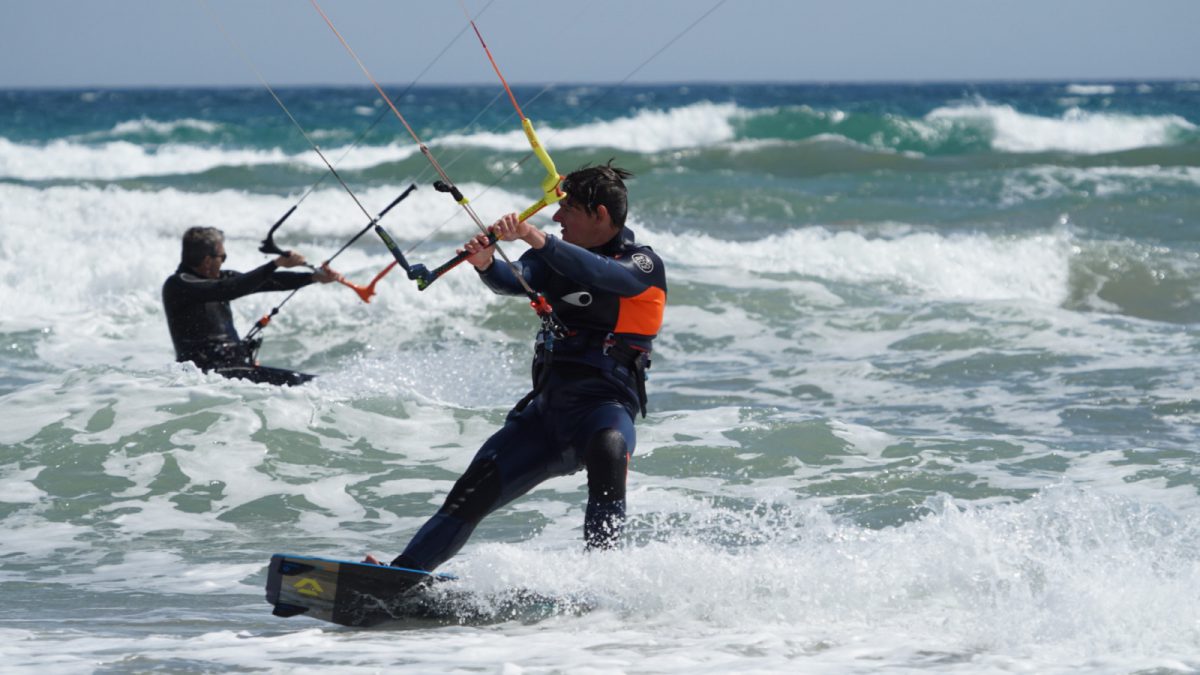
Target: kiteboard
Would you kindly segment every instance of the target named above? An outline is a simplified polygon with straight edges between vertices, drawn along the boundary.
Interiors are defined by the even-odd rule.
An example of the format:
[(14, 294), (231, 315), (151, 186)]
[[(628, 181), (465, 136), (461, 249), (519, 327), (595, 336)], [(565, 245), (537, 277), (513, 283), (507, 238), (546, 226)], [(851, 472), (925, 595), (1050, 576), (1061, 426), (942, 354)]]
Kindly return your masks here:
[(283, 617), (301, 615), (341, 625), (364, 627), (423, 614), (426, 609), (421, 590), (433, 584), (456, 579), (451, 575), (366, 563), (275, 553), (270, 561), (266, 586), (266, 599), (274, 608), (272, 614)]

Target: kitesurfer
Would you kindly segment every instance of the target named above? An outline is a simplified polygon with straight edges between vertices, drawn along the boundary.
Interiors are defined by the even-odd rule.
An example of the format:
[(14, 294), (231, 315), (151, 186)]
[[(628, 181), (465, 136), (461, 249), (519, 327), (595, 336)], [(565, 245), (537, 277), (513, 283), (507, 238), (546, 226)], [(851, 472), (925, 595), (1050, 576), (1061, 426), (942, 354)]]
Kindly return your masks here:
[(326, 266), (309, 273), (276, 271), (280, 268), (290, 268), (305, 265), (305, 257), (290, 250), (252, 271), (244, 273), (221, 269), (226, 257), (223, 232), (215, 227), (191, 227), (183, 234), (181, 261), (176, 271), (163, 283), (162, 296), (169, 330), (179, 362), (191, 361), (206, 372), (213, 371), (227, 377), (279, 385), (296, 385), (312, 379), (313, 375), (259, 365), (255, 359), (260, 339), (249, 343), (241, 339), (234, 325), (229, 301), (253, 293), (294, 290), (316, 282), (324, 284), (341, 280), (341, 275)]
[[(392, 566), (432, 571), (455, 554), (484, 517), (550, 478), (587, 470), (588, 498), (584, 521), (584, 539), (588, 549), (608, 549), (618, 544), (626, 516), (626, 481), (628, 464), (636, 443), (634, 419), (639, 410), (645, 416), (645, 371), (649, 366), (651, 345), (661, 325), (667, 295), (663, 262), (626, 227), (627, 191), (623, 180), (633, 175), (609, 164), (583, 168), (568, 175), (560, 186), (566, 194), (553, 218), (562, 227), (560, 240), (508, 213), (489, 228), (502, 241), (524, 240), (531, 247), (513, 266), (496, 262), (487, 235), (478, 235), (461, 248), (488, 287), (499, 294), (524, 294), (514, 273), (519, 273), (532, 288), (543, 293), (568, 332), (559, 336), (545, 326), (536, 340), (532, 391), (509, 413), (505, 425), (484, 443), (437, 513), (418, 532)], [(381, 564), (373, 555), (366, 561)]]

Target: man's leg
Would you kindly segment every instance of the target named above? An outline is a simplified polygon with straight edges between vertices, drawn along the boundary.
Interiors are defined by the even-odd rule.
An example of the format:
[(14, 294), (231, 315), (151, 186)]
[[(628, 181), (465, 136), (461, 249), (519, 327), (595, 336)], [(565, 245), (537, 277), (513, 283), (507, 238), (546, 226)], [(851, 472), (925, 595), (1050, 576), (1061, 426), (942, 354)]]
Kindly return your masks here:
[(416, 534), (402, 553), (391, 564), (395, 566), (432, 571), (459, 551), (485, 516), (529, 491), (538, 484), (556, 474), (549, 470), (547, 458), (547, 442), (536, 406), (532, 406), (510, 420), (483, 445), (467, 470), (455, 484), (442, 507)]
[(626, 484), (629, 454), (624, 436), (615, 429), (608, 428), (595, 433), (588, 442), (585, 453), (588, 483), (588, 501), (585, 514), (584, 535), (586, 546), (590, 549), (610, 549), (615, 547), (622, 533), (626, 515)]
[(431, 571), (458, 552), (468, 539), (484, 516), (500, 506), (501, 480), (497, 464), (491, 459), (475, 460), (457, 481), (440, 509), (415, 535), (402, 554), (392, 561), (392, 566)]

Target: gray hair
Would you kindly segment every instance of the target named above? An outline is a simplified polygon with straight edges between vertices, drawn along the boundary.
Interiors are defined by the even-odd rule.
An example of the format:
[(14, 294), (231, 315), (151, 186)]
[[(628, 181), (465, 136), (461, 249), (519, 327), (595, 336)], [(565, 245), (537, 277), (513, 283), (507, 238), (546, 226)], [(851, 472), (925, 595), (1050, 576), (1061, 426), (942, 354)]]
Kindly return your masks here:
[(182, 243), (181, 261), (184, 266), (195, 268), (200, 265), (206, 256), (215, 256), (217, 252), (217, 246), (224, 243), (224, 235), (222, 230), (212, 227), (193, 226), (184, 233)]

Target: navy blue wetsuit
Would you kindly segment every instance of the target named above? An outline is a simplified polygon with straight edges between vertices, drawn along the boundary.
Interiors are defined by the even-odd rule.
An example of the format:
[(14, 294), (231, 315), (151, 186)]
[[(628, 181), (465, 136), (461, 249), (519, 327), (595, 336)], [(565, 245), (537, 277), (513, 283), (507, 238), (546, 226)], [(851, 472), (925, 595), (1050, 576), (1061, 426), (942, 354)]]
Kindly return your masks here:
[[(504, 426), (485, 442), (438, 512), (418, 532), (393, 565), (432, 570), (454, 555), (464, 544), (483, 517), (520, 496), (547, 479), (587, 468), (589, 495), (584, 526), (585, 541), (590, 548), (609, 548), (618, 540), (625, 519), (625, 485), (628, 462), (636, 444), (633, 420), (639, 409), (645, 414), (644, 378), (653, 340), (660, 327), (667, 296), (663, 263), (649, 247), (637, 244), (630, 229), (626, 228), (603, 246), (587, 250), (548, 235), (544, 248), (528, 250), (514, 266), (532, 288), (543, 293), (570, 334), (560, 338), (540, 333), (534, 365), (534, 391), (510, 413)], [(524, 292), (508, 264), (495, 262), (480, 276), (496, 293), (519, 295)]]
[(283, 291), (297, 289), (312, 283), (312, 274), (277, 271), (273, 260), (247, 273), (223, 270), (217, 279), (204, 278), (182, 264), (163, 284), (162, 295), (169, 330), (179, 362), (191, 361), (205, 371), (213, 370), (225, 376), (275, 384), (297, 384), (310, 380), (313, 376), (287, 370), (260, 366), (253, 362), (251, 350), (242, 342), (234, 325), (229, 301), (250, 294), (268, 291)]

